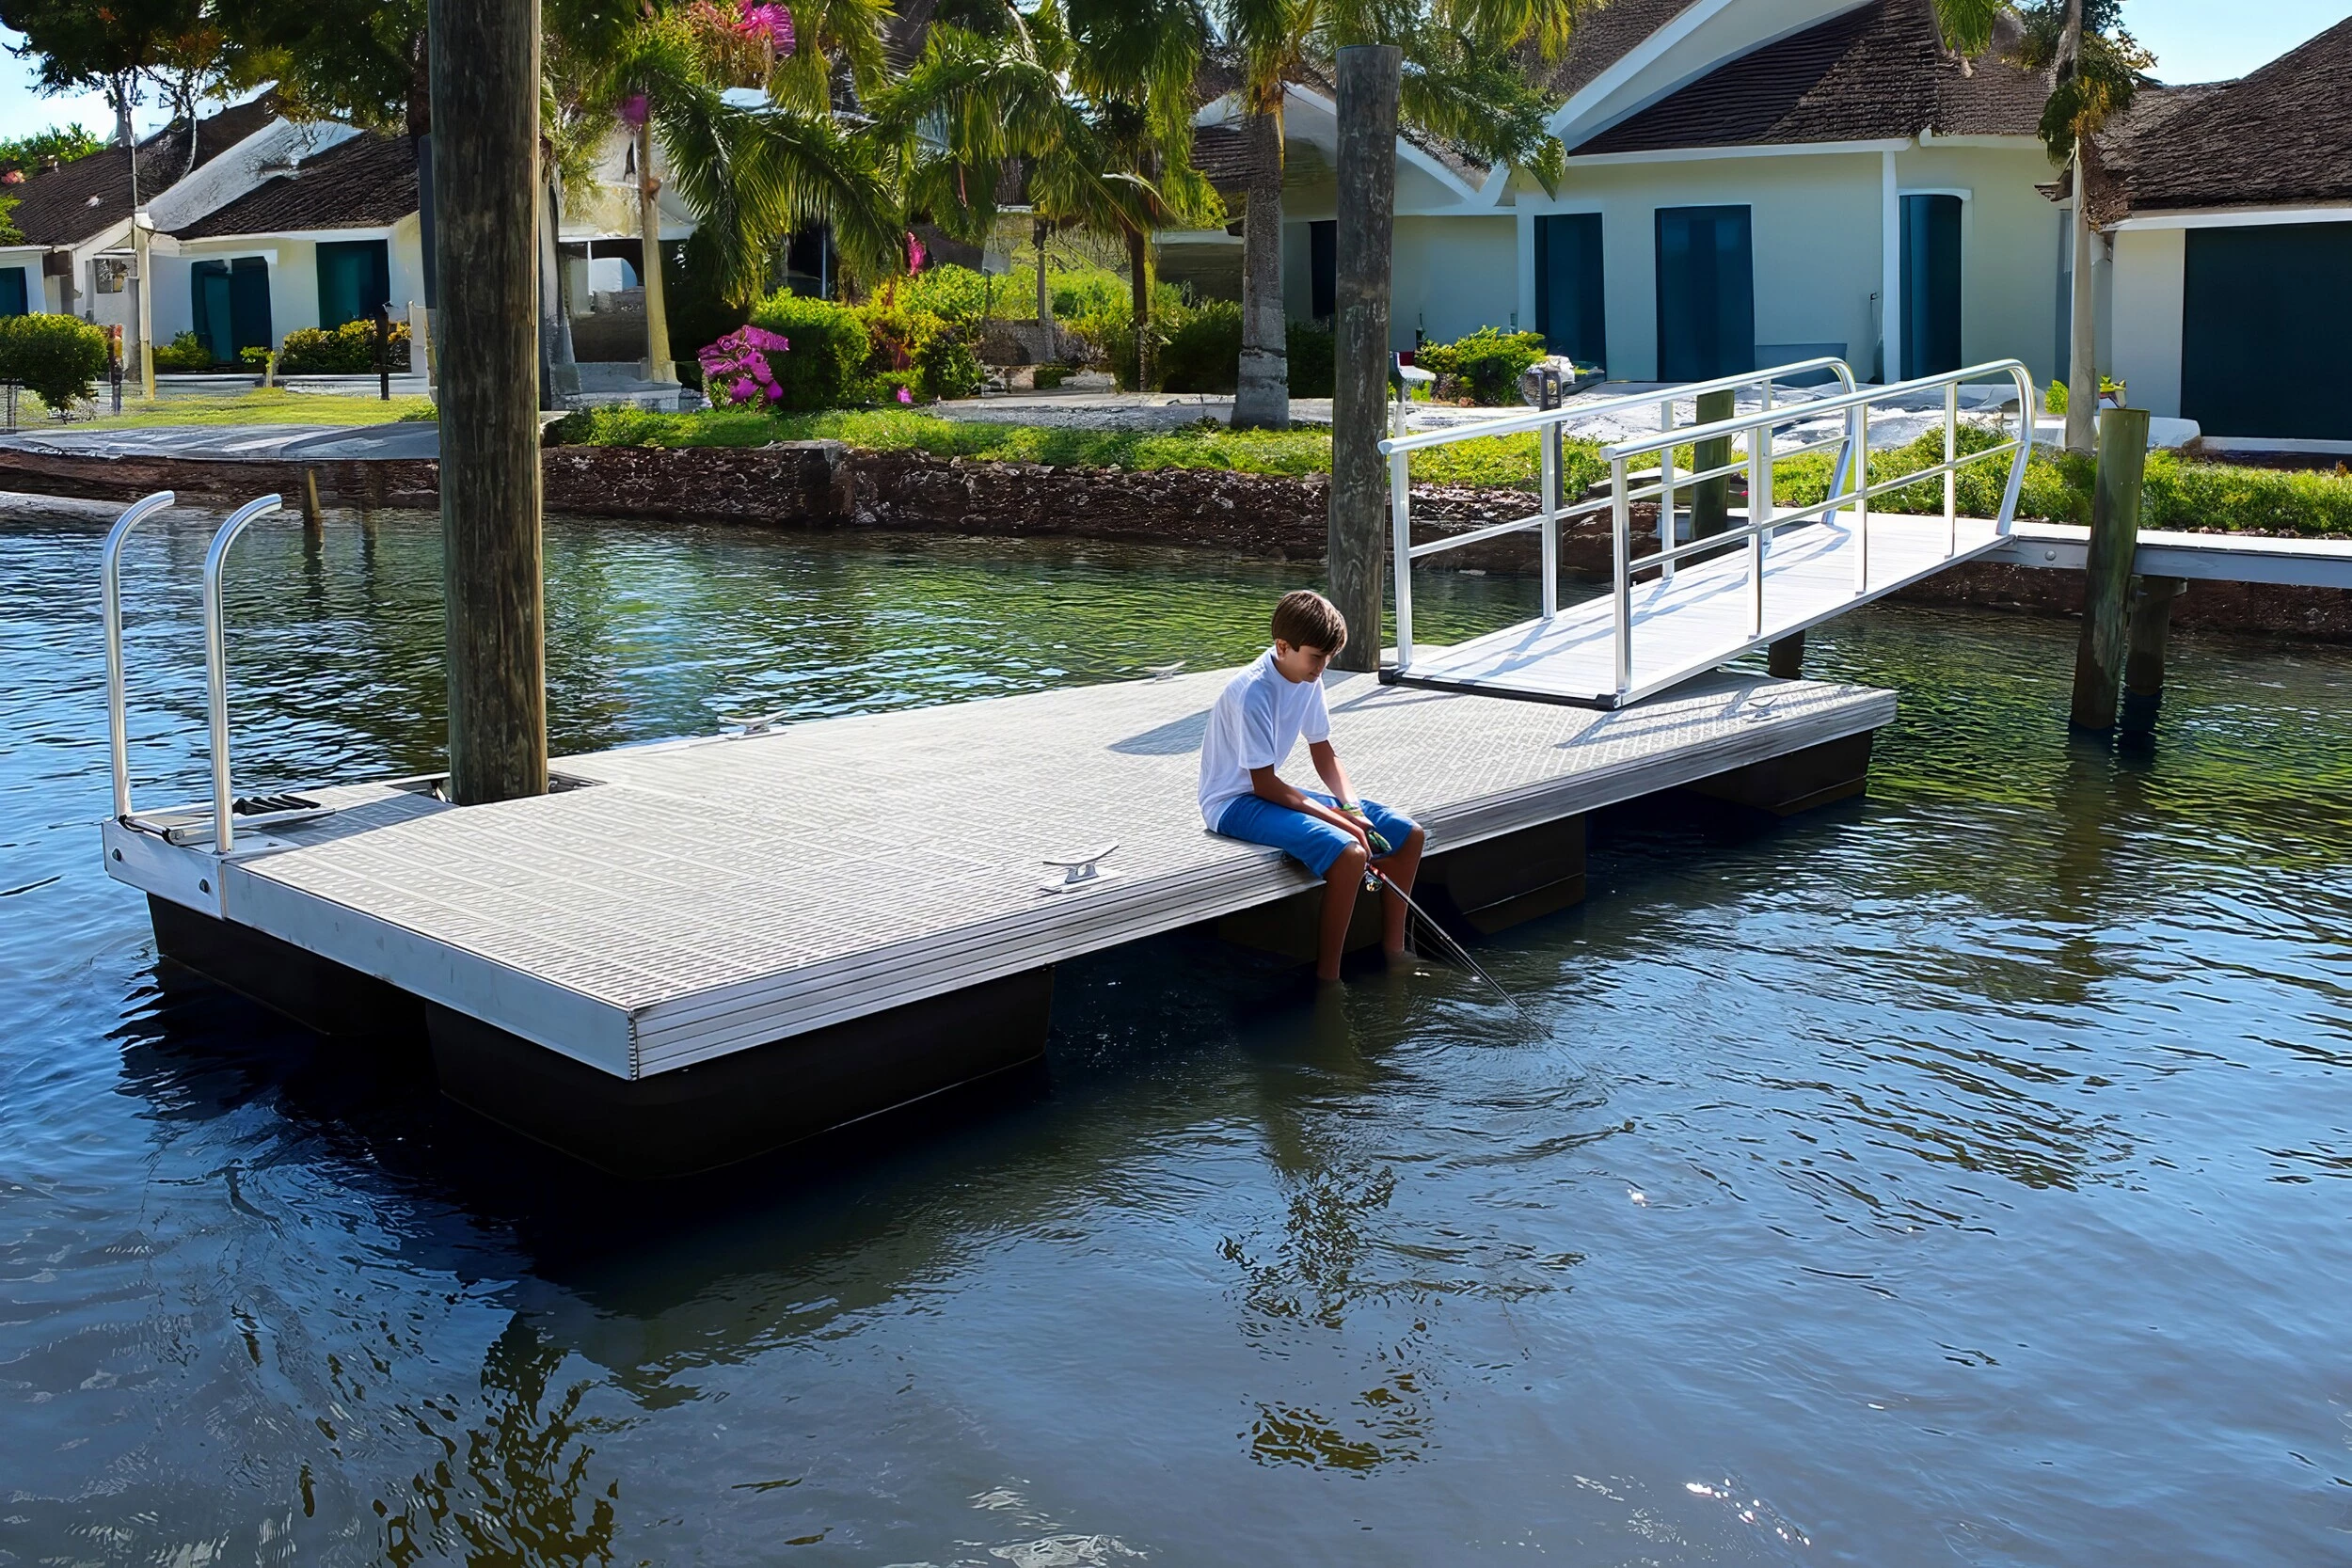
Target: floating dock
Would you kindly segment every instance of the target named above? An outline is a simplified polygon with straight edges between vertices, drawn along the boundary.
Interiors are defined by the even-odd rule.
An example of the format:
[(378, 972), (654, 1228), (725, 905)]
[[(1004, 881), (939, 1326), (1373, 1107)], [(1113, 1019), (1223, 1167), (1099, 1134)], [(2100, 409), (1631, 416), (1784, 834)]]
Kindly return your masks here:
[[(1056, 963), (1179, 927), (1217, 921), (1231, 936), (1280, 949), (1307, 941), (1323, 887), (1276, 852), (1207, 834), (1196, 815), (1197, 752), (1210, 707), (1231, 671), (822, 721), (558, 759), (548, 796), (458, 809), (427, 778), (305, 790), (323, 816), (263, 800), (219, 855), (210, 806), (107, 822), (106, 870), (150, 895), (162, 953), (332, 1035), (407, 1034), (429, 1041), (443, 1089), (493, 1118), (615, 1172), (664, 1175), (719, 1164), (1041, 1060)], [(1327, 678), (1334, 734), (1360, 788), (1414, 815), (1429, 831), (1423, 885), (1451, 918), (1486, 930), (1581, 898), (1585, 814), (1683, 786), (1782, 814), (1862, 791), (1872, 733), (1894, 717), (1892, 694), (1853, 687), (1716, 674), (1612, 712), (1403, 688), (1360, 673)]]

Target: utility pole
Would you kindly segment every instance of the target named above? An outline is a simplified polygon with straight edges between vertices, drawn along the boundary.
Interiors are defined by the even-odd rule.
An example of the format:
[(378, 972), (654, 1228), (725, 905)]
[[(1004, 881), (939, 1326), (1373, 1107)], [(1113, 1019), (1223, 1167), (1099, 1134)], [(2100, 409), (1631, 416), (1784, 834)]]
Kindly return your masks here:
[(1338, 50), (1337, 245), (1332, 483), (1328, 499), (1327, 572), (1332, 599), (1348, 622), (1351, 635), (1334, 664), (1353, 671), (1376, 671), (1382, 648), (1384, 526), (1390, 496), (1388, 464), (1377, 450), (1388, 422), (1393, 205), (1401, 53), (1395, 46), (1361, 45)]
[(440, 507), (444, 535), (451, 788), (456, 803), (467, 805), (545, 793), (547, 762), (535, 286), (539, 149), (540, 8), (537, 0), (429, 0), (430, 62), (439, 312), (444, 325), (439, 390)]

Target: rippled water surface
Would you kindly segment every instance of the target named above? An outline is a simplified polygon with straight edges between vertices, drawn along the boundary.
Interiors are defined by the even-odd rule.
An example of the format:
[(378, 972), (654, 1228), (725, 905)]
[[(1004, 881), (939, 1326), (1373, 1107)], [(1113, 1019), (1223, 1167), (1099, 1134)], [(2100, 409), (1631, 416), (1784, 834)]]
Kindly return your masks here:
[[(158, 971), (140, 900), (97, 869), (105, 764), (93, 530), (0, 526), (0, 1562), (509, 1561), (911, 1563), (2316, 1563), (2352, 1559), (2352, 659), (2331, 650), (2185, 641), (2157, 753), (2125, 760), (2062, 736), (2071, 624), (1881, 608), (1816, 636), (1813, 670), (1899, 689), (1903, 718), (1881, 739), (1870, 799), (1757, 832), (1632, 817), (1601, 836), (1584, 907), (1486, 942), (1481, 957), (1545, 1022), (1532, 1043), (1452, 974), (1361, 981), (1330, 1002), (1205, 939), (1171, 938), (1063, 970), (1047, 1091), (868, 1151), (632, 1191), (506, 1143), (396, 1063), (341, 1058), (245, 1002)], [(1282, 570), (1194, 556), (920, 540), (876, 543), (555, 524), (548, 538), (551, 715), (559, 752), (707, 729), (720, 709), (865, 710), (1247, 658)], [(241, 784), (434, 768), (442, 740), (437, 536), (427, 517), (335, 526), (320, 551), (269, 524), (240, 547), (233, 641)], [(134, 561), (135, 751), (142, 801), (199, 795), (205, 760), (194, 578), (205, 530), (187, 519)], [(1526, 583), (1428, 577), (1425, 614), (1457, 634), (1517, 617)]]

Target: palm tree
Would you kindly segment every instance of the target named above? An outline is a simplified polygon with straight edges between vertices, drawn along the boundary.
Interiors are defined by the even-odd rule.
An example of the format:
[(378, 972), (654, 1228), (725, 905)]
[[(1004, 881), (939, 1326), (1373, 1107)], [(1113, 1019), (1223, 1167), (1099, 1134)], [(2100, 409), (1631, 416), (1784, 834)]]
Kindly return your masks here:
[[(676, 190), (695, 220), (702, 256), (717, 291), (733, 304), (748, 304), (769, 285), (774, 247), (792, 230), (822, 222), (831, 226), (836, 253), (850, 272), (879, 277), (902, 265), (899, 205), (867, 141), (838, 123), (827, 103), (812, 107), (792, 85), (823, 63), (781, 69), (800, 53), (790, 12), (731, 0), (729, 5), (651, 6), (632, 12), (603, 0), (560, 0), (567, 44), (580, 61), (580, 100), (628, 125), (634, 134), (646, 306), (649, 374), (663, 380), (674, 374), (661, 289), (657, 178), (652, 173), (654, 145), (659, 139)], [(863, 57), (880, 66), (880, 34), (853, 42), (857, 18), (871, 23), (883, 12), (868, 0), (839, 0), (810, 9), (824, 24), (808, 32), (812, 59), (829, 45), (854, 64)], [(769, 103), (754, 108), (727, 101), (736, 63), (713, 24), (741, 37), (747, 23), (766, 36), (772, 52)]]
[[(2070, 450), (2090, 451), (2093, 445), (2100, 383), (2095, 363), (2095, 308), (2091, 285), (2091, 223), (2090, 191), (2098, 175), (2095, 135), (2134, 97), (2141, 75), (2154, 61), (2120, 25), (2120, 0), (2039, 0), (2021, 12), (2025, 29), (2013, 55), (2025, 69), (2052, 71), (2053, 85), (2038, 132), (2054, 162), (2068, 164), (2074, 198), (2069, 219), (2071, 282), (2067, 412), (2064, 443)], [(1980, 55), (1990, 46), (1994, 22), (2008, 8), (1997, 0), (1933, 0), (1937, 20), (1947, 43), (1963, 55)]]
[(1281, 258), (1284, 154), (1283, 106), (1288, 86), (1310, 72), (1329, 75), (1336, 49), (1351, 43), (1399, 45), (1405, 55), (1400, 119), (1492, 161), (1517, 163), (1550, 187), (1562, 168), (1562, 151), (1543, 125), (1549, 105), (1531, 83), (1520, 57), (1527, 50), (1552, 60), (1565, 48), (1581, 0), (1213, 0), (1225, 46), (1240, 68), (1244, 132), (1251, 151), (1244, 219), (1243, 342), (1232, 422), (1235, 427), (1287, 428), (1289, 418)]
[(1150, 235), (1168, 222), (1214, 222), (1222, 213), (1215, 194), (1189, 163), (1190, 90), (1202, 36), (1199, 10), (1186, 0), (1076, 0), (1069, 11), (994, 9), (984, 3), (961, 9), (958, 22), (933, 22), (921, 58), (875, 103), (877, 134), (896, 151), (910, 211), (924, 212), (952, 234), (977, 239), (993, 229), (999, 182), (1017, 160), (1033, 211), (1047, 224), (1079, 226), (1121, 239), (1129, 253), (1137, 386), (1149, 385), (1152, 358)]

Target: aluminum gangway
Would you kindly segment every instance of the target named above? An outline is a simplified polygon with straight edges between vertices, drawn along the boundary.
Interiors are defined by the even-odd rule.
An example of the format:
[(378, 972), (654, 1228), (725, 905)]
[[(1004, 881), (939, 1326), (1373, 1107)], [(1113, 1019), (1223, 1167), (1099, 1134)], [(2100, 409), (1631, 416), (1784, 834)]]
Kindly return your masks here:
[[(1821, 359), (1416, 435), (1399, 430), (1380, 445), (1391, 465), (1396, 655), (1381, 675), (1391, 683), (1611, 709), (1641, 700), (1952, 566), (2000, 548), (2008, 540), (2032, 445), (2033, 387), (2024, 364), (2010, 358), (1885, 386), (1859, 387), (1842, 361)], [(1529, 530), (1541, 532), (1541, 611), (1534, 619), (1448, 647), (1417, 647), (1412, 631), (1413, 564), (1476, 542)], [(1542, 451), (1538, 508), (1525, 516), (1422, 543), (1411, 541), (1409, 456), (1451, 442), (1534, 432)], [(1872, 416), (1941, 393), (1944, 459), (1916, 470), (1871, 483), (1867, 461)], [(1562, 443), (1570, 424), (1656, 407), (1661, 430), (1605, 447), (1610, 475), (1603, 494), (1572, 499), (1562, 495)], [(1607, 594), (1563, 609), (1558, 589), (1561, 525), (1605, 512), (1612, 517), (1612, 583)], [(1961, 388), (1999, 376), (2014, 384), (2017, 430), (2010, 433), (2005, 404), (1991, 411), (2000, 440), (1963, 451)], [(1774, 464), (1808, 451), (1835, 449), (1824, 499), (1788, 508), (1773, 498)], [(1957, 504), (1960, 470), (2006, 459), (2010, 467), (1996, 516), (1963, 516)], [(1700, 484), (1743, 478), (1746, 499), (1730, 503), (1723, 531), (1692, 538), (1692, 510), (1680, 500)], [(1755, 407), (1724, 420), (1676, 426), (1676, 402), (1712, 392), (1752, 395)], [(1890, 512), (1871, 501), (1942, 479), (1940, 513)], [(1827, 372), (1840, 388), (1827, 396), (1774, 397), (1796, 378)], [(1727, 463), (1678, 472), (1677, 447), (1730, 451)], [(1782, 432), (1831, 420), (1837, 436), (1780, 445)], [(1633, 508), (1646, 502), (1657, 514), (1655, 533), (1635, 538)]]

